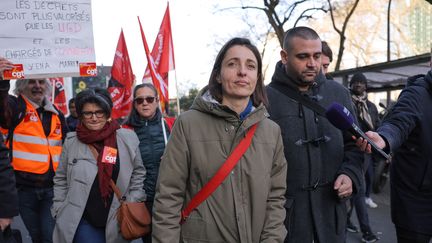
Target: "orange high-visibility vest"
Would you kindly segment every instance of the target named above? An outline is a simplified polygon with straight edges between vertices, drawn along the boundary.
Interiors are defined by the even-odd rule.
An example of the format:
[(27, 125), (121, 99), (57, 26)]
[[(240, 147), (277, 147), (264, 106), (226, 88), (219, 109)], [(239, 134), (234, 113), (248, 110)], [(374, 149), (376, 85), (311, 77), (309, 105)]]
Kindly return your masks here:
[(42, 122), (36, 110), (26, 98), (22, 97), (26, 103), (26, 113), (24, 117), (14, 130), (12, 144), (12, 164), (15, 170), (39, 174), (45, 174), (48, 170), (50, 165), (50, 161), (52, 159), (54, 171), (57, 169), (62, 147), (62, 129), (61, 122), (58, 115), (52, 113), (50, 134), (46, 137), (43, 127)]

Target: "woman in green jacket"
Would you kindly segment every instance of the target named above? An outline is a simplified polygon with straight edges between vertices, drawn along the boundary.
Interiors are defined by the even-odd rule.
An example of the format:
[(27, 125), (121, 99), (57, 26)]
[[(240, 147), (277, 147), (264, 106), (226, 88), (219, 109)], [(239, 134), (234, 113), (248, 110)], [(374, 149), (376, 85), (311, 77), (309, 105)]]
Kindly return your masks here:
[[(267, 101), (264, 89), (261, 58), (257, 49), (248, 39), (234, 38), (225, 44), (217, 56), (208, 85), (199, 94), (190, 110), (182, 114), (175, 123), (161, 163), (153, 210), (153, 242), (238, 242), (242, 243), (259, 242), (283, 242), (286, 234), (284, 223), (285, 213), (284, 209), (287, 165), (284, 155), (280, 129), (275, 123), (269, 120), (265, 105)], [(248, 148), (232, 171), (208, 198), (192, 211), (184, 223), (180, 224), (181, 212), (190, 201), (215, 174), (225, 161), (232, 151), (254, 124), (257, 124), (257, 129)]]

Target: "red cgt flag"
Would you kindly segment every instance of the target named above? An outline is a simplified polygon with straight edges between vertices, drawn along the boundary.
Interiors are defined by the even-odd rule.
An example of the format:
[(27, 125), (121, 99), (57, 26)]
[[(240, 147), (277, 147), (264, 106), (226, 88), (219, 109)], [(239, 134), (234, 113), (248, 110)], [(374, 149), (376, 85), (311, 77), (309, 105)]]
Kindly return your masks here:
[(67, 106), (66, 97), (64, 86), (64, 81), (63, 77), (60, 77), (56, 78), (52, 78), (48, 79), (52, 82), (52, 85), (54, 89), (53, 95), (52, 102), (65, 116), (68, 114), (68, 110)]
[(151, 54), (151, 56), (154, 62), (154, 67), (156, 71), (161, 77), (163, 81), (152, 79), (150, 71), (150, 65), (148, 65), (143, 78), (143, 82), (153, 82), (159, 93), (161, 98), (161, 103), (164, 104), (169, 101), (168, 88), (168, 72), (175, 69), (174, 53), (172, 35), (169, 8), (169, 4), (168, 4), (161, 24), (160, 29), (154, 44)]
[(140, 28), (141, 34), (146, 55), (150, 72), (151, 78), (153, 81), (153, 83), (158, 90), (160, 98), (160, 103), (162, 107), (162, 112), (164, 109), (165, 102), (164, 97), (161, 92), (161, 86), (158, 84), (164, 84), (163, 77), (162, 79), (161, 75), (157, 72), (153, 57), (150, 54), (147, 42), (142, 27), (139, 17), (138, 16), (138, 20)]
[(111, 72), (111, 77), (107, 89), (111, 96), (113, 102), (112, 117), (113, 119), (117, 119), (129, 115), (132, 105), (132, 88), (134, 80), (134, 77), (131, 65), (125, 40), (123, 33), (122, 29), (120, 35), (115, 55)]

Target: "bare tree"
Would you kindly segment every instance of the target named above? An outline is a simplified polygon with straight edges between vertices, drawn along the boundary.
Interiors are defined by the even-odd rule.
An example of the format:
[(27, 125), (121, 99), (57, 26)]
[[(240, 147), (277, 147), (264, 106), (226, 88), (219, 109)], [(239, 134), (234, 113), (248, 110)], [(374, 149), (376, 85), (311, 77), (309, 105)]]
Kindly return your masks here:
[(338, 33), (340, 37), (339, 48), (336, 64), (335, 69), (336, 72), (340, 69), (340, 65), (341, 63), (344, 50), (344, 45), (346, 38), (345, 34), (348, 24), (349, 20), (357, 7), (359, 0), (356, 0), (349, 10), (348, 13), (345, 18), (342, 25), (342, 29), (339, 29), (336, 25), (334, 14), (334, 10), (333, 8), (330, 0), (327, 0), (329, 7), (330, 14), (334, 30)]
[[(261, 38), (255, 38), (256, 42), (264, 43), (276, 37), (279, 45), (283, 46), (283, 37), (286, 30), (304, 21), (309, 25), (315, 26), (321, 37), (331, 40), (338, 48), (334, 66), (336, 71), (340, 70), (342, 66), (363, 65), (383, 60), (385, 55), (385, 50), (378, 47), (377, 42), (381, 45), (386, 43), (383, 34), (385, 34), (384, 19), (387, 15), (384, 11), (375, 11), (379, 9), (384, 9), (388, 2), (374, 1), (346, 0), (322, 0), (318, 1), (296, 0), (264, 0), (259, 3), (247, 0), (240, 0), (241, 6), (226, 8), (230, 9), (243, 9), (245, 14), (258, 13), (264, 13), (260, 21), (258, 16), (244, 18), (248, 23), (251, 33), (261, 33)], [(407, 22), (402, 20), (402, 16), (407, 16), (399, 11), (407, 12), (405, 6), (398, 2), (399, 7), (392, 9), (391, 21), (392, 31), (392, 37), (399, 42), (391, 41), (392, 49), (391, 55), (395, 57), (404, 56), (411, 52), (412, 46), (410, 38), (410, 32), (407, 32)], [(268, 22), (268, 28), (264, 27), (266, 31), (263, 31), (263, 22)], [(269, 48), (264, 47), (263, 53), (269, 52)], [(421, 2), (425, 0), (414, 0)], [(268, 21), (263, 21), (264, 17)]]
[(313, 17), (314, 14), (321, 11), (323, 12), (327, 12), (327, 8), (324, 4), (324, 1), (317, 1), (313, 2), (305, 0), (288, 1), (270, 0), (263, 0), (263, 6), (250, 5), (241, 0), (241, 7), (232, 7), (228, 8), (220, 9), (222, 11), (232, 9), (239, 8), (247, 10), (258, 10), (264, 12), (267, 18), (269, 24), (270, 24), (276, 35), (280, 45), (283, 46), (283, 40), (286, 27), (288, 22), (292, 23), (294, 27), (302, 20), (307, 20)]

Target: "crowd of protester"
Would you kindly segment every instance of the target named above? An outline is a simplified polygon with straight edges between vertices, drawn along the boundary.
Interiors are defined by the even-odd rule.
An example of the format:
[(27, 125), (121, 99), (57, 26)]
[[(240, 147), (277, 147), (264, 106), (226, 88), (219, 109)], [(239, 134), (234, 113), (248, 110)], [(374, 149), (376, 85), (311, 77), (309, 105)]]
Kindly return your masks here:
[[(121, 190), (124, 201), (144, 202), (152, 218), (152, 231), (142, 237), (142, 242), (227, 242), (344, 243), (348, 232), (359, 232), (350, 219), (352, 209), (356, 210), (363, 242), (379, 241), (369, 222), (367, 207), (377, 207), (370, 197), (373, 162), (371, 141), (386, 152), (393, 154), (391, 172), (391, 212), (399, 243), (428, 243), (432, 236), (432, 161), (427, 151), (432, 150), (432, 71), (409, 79), (397, 102), (383, 121), (379, 121), (376, 107), (367, 99), (367, 77), (360, 73), (352, 77), (349, 89), (334, 81), (326, 72), (333, 58), (330, 48), (312, 28), (296, 27), (286, 32), (280, 57), (269, 85), (264, 85), (261, 56), (256, 46), (244, 38), (233, 38), (222, 47), (215, 60), (208, 83), (198, 94), (189, 110), (181, 114), (174, 123), (165, 118), (158, 106), (158, 92), (152, 84), (139, 84), (133, 90), (133, 105), (129, 116), (121, 123), (111, 118), (113, 102), (105, 89), (86, 89), (69, 102), (70, 115), (67, 119), (47, 98), (52, 87), (45, 79), (17, 79), (14, 95), (9, 94), (11, 80), (0, 79), (0, 123), (3, 135), (0, 144), (0, 225), (2, 233), (9, 229), (13, 218), (19, 213), (34, 243), (78, 243), (129, 242), (120, 234), (116, 211), (121, 202), (114, 194), (113, 183)], [(321, 111), (336, 101), (355, 116), (354, 120), (369, 138), (369, 142), (334, 126)], [(0, 56), (0, 72), (13, 68), (10, 61)]]

